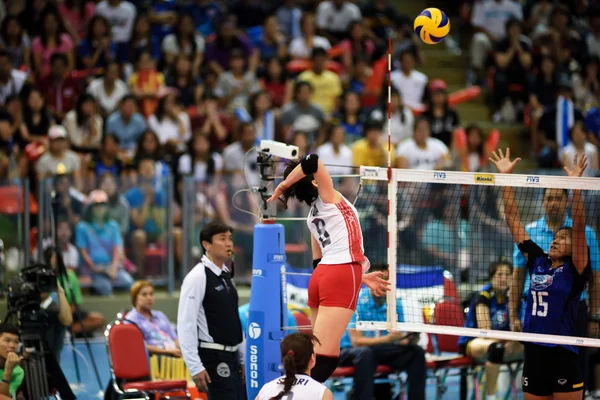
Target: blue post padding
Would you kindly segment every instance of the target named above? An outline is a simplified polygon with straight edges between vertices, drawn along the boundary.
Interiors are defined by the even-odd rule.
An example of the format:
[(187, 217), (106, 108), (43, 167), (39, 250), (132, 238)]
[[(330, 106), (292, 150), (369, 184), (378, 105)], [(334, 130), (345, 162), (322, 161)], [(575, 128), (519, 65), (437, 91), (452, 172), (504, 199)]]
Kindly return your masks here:
[(285, 284), (286, 276), (280, 272), (285, 271), (285, 241), (283, 224), (257, 224), (254, 228), (253, 268), (248, 319), (248, 327), (246, 331), (246, 355), (245, 368), (248, 399), (255, 399), (264, 384), (280, 376), (280, 364), (281, 360), (279, 346), (282, 335), (282, 309), (287, 309), (287, 303), (285, 291)]

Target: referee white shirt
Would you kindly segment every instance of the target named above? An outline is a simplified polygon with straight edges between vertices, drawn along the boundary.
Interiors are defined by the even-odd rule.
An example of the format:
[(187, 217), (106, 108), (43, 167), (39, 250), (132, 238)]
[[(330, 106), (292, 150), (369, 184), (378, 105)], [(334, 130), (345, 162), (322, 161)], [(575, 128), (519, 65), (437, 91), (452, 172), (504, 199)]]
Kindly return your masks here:
[[(220, 289), (207, 285), (207, 268), (219, 278), (224, 273), (230, 273), (224, 264), (221, 269), (213, 263), (205, 254), (199, 263), (188, 273), (183, 282), (181, 289), (178, 309), (177, 330), (181, 351), (186, 365), (192, 377), (198, 374), (206, 369), (199, 356), (199, 348), (200, 342), (221, 344), (231, 346), (237, 346), (240, 363), (244, 364), (245, 352), (245, 338), (241, 335), (241, 342), (232, 344), (227, 336), (231, 337), (235, 330), (230, 324), (236, 319), (240, 320), (236, 305), (234, 315), (229, 315), (229, 310), (223, 309), (219, 319), (230, 327), (227, 332), (220, 331), (218, 337), (212, 337), (210, 331), (215, 336), (215, 329), (211, 329), (209, 320), (203, 303), (208, 291)], [(221, 306), (216, 303), (216, 307)]]

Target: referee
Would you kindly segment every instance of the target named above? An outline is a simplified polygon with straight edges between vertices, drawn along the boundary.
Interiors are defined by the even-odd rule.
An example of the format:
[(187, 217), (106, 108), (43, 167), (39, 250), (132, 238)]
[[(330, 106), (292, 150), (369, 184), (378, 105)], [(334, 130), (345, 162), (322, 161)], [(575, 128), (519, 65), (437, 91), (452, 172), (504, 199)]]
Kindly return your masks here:
[(181, 289), (178, 311), (178, 334), (182, 355), (195, 384), (201, 392), (207, 392), (209, 400), (244, 400), (246, 396), (244, 384), (244, 339), (238, 311), (238, 294), (225, 263), (233, 255), (232, 228), (221, 223), (211, 222), (204, 227), (200, 234), (200, 242), (205, 254), (199, 262), (184, 279)]

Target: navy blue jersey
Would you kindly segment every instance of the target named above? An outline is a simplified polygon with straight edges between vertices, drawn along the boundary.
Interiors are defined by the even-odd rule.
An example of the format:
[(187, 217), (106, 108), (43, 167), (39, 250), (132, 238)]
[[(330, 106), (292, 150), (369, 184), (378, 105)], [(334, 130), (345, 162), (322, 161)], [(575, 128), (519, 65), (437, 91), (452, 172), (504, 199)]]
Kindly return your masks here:
[[(561, 266), (556, 268), (551, 268), (552, 262), (546, 253), (536, 244), (531, 239), (519, 244), (520, 251), (528, 257), (527, 265), (530, 276), (529, 294), (527, 298), (526, 311), (523, 328), (523, 332), (567, 336), (576, 336), (576, 325), (577, 309), (581, 294), (585, 287), (589, 275), (590, 267), (588, 262), (584, 273), (580, 274), (570, 259)], [(578, 352), (576, 346), (560, 345), (576, 353)], [(558, 346), (554, 344), (536, 343), (545, 346)]]
[[(505, 298), (502, 303), (498, 302), (495, 291), (490, 283), (489, 285), (484, 286), (471, 303), (465, 321), (465, 327), (472, 328), (478, 328), (476, 309), (478, 305), (483, 304), (488, 307), (490, 315), (491, 329), (507, 331), (510, 329), (509, 319), (508, 298), (504, 292)], [(459, 346), (464, 346), (474, 337), (462, 336), (459, 339)]]

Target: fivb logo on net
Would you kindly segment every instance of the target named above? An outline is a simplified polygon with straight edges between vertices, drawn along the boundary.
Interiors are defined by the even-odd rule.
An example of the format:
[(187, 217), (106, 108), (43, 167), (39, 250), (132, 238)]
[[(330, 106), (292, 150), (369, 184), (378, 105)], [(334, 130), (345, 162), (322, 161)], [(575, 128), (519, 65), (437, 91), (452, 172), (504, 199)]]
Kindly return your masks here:
[(447, 178), (447, 174), (445, 172), (435, 171), (433, 173), (433, 179), (438, 180), (443, 180)]
[(539, 184), (540, 182), (540, 177), (538, 176), (526, 176), (526, 183), (533, 184)]

